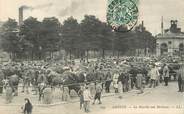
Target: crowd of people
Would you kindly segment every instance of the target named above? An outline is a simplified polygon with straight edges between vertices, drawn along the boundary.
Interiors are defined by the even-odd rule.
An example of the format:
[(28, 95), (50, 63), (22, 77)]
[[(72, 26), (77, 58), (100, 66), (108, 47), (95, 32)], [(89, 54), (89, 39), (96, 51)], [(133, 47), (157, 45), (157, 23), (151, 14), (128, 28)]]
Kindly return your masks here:
[[(115, 63), (117, 67), (114, 69), (117, 69), (113, 72), (109, 70), (106, 74), (107, 79), (105, 82), (105, 92), (108, 93), (110, 92), (109, 84), (110, 83), (112, 82), (111, 86), (112, 85), (115, 93), (121, 93), (129, 91), (134, 88), (138, 90), (138, 94), (140, 94), (144, 93), (144, 89), (145, 87), (150, 88), (155, 88), (160, 85), (168, 86), (169, 80), (171, 80), (171, 76), (173, 76), (175, 78), (174, 76), (176, 75), (178, 80), (178, 92), (183, 92), (184, 86), (183, 87), (184, 83), (184, 65), (180, 60), (180, 63), (178, 63), (179, 67), (179, 69), (175, 69), (176, 72), (175, 73), (177, 74), (172, 74), (170, 71), (169, 64), (166, 63), (158, 64), (158, 61), (154, 61), (150, 62), (151, 61), (145, 62), (147, 61), (142, 62), (145, 64), (141, 65), (142, 61), (141, 63), (136, 63), (138, 61), (132, 61), (137, 64), (128, 64), (131, 63), (133, 62), (126, 62), (123, 60), (123, 64), (126, 64), (131, 67), (123, 67), (124, 69), (122, 70), (120, 66), (121, 62), (120, 64), (117, 64), (117, 60)], [(83, 102), (84, 104), (84, 110), (85, 112), (89, 112), (89, 109), (90, 101), (93, 101), (93, 105), (97, 98), (99, 102), (100, 105), (102, 103), (101, 99), (101, 95), (103, 90), (103, 88), (99, 88), (99, 86), (97, 86), (96, 91), (94, 95), (90, 94), (90, 89), (89, 91), (87, 84), (84, 89), (82, 93), (81, 91), (79, 92), (84, 94), (80, 94), (80, 109), (82, 105)]]
[[(127, 92), (133, 89), (137, 89), (139, 94), (144, 93), (144, 88), (146, 87), (150, 88), (154, 88), (164, 81), (164, 85), (167, 86), (171, 75), (170, 73), (169, 64), (161, 62), (157, 58), (133, 57), (123, 57), (121, 58), (112, 58), (92, 60), (91, 62), (82, 62), (84, 61), (76, 62), (75, 61), (69, 62), (46, 62), (42, 61), (30, 62), (10, 62), (12, 63), (1, 65), (1, 69), (4, 75), (4, 81), (8, 80), (8, 76), (13, 75), (16, 71), (16, 74), (20, 74), (20, 77), (22, 77), (23, 81), (27, 81), (29, 83), (23, 83), (23, 92), (25, 87), (28, 94), (28, 89), (31, 84), (34, 89), (38, 86), (38, 83), (43, 84), (41, 83), (49, 80), (48, 75), (55, 71), (55, 75), (59, 74), (63, 74), (65, 72), (69, 72), (76, 75), (82, 72), (85, 78), (84, 83), (80, 84), (80, 90), (76, 92), (80, 97), (80, 109), (84, 108), (85, 113), (90, 111), (89, 107), (91, 99), (93, 101), (92, 104), (96, 104), (95, 103), (97, 99), (99, 104), (102, 104), (101, 97), (103, 93), (103, 89), (107, 93), (113, 92), (116, 93), (120, 93)], [(180, 70), (176, 71), (178, 78), (178, 83), (179, 91), (182, 92), (184, 91), (184, 69), (184, 65), (180, 65)], [(101, 72), (103, 75), (103, 77), (97, 78), (93, 82), (89, 82), (86, 77), (87, 73), (91, 72), (91, 70), (94, 74), (97, 72)], [(40, 74), (42, 78), (42, 81), (35, 83), (34, 79), (38, 80)], [(29, 78), (33, 76), (34, 78)], [(47, 82), (46, 86), (49, 83)]]

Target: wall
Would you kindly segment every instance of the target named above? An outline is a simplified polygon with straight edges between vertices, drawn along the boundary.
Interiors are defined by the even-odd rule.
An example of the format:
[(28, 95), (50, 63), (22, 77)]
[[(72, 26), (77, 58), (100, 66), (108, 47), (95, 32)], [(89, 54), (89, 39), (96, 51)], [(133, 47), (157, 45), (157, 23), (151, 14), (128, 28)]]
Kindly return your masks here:
[[(182, 42), (184, 45), (184, 38), (160, 38), (158, 39), (157, 40), (157, 44), (156, 51), (157, 49), (156, 53), (158, 57), (159, 56), (161, 55), (160, 47), (162, 43), (166, 43), (168, 47), (168, 52), (172, 54), (174, 51), (179, 51), (179, 46)], [(171, 44), (168, 43), (171, 42)]]

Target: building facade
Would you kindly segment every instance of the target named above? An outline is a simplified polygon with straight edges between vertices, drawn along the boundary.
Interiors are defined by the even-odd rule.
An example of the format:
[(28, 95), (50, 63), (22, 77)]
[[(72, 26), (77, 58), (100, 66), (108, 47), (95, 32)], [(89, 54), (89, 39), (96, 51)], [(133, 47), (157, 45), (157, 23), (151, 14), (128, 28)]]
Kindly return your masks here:
[(171, 55), (171, 56), (175, 55), (179, 55), (183, 53), (184, 51), (184, 34), (182, 31), (181, 33), (181, 28), (178, 28), (177, 25), (177, 20), (171, 20), (171, 24), (169, 29), (167, 29), (162, 33), (157, 35), (156, 38), (156, 54), (157, 56), (166, 55)]

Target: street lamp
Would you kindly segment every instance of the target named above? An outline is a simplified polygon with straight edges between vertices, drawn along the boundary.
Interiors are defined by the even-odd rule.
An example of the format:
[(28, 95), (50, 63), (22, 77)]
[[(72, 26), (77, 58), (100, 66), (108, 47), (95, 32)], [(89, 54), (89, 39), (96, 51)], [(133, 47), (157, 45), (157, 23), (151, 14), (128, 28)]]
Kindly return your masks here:
[(115, 29), (112, 29), (113, 36), (112, 41), (112, 53), (114, 57), (114, 46), (115, 34)]
[(39, 59), (41, 59), (41, 54), (42, 48), (43, 47), (39, 46)]
[(60, 38), (60, 39), (59, 43), (60, 41), (59, 46), (59, 55), (61, 56), (62, 54), (62, 58), (63, 62), (65, 59), (65, 55), (66, 54), (62, 53), (61, 49), (62, 51), (62, 46), (64, 45), (63, 41), (64, 42), (62, 38), (63, 36), (63, 34), (61, 33), (58, 34)]

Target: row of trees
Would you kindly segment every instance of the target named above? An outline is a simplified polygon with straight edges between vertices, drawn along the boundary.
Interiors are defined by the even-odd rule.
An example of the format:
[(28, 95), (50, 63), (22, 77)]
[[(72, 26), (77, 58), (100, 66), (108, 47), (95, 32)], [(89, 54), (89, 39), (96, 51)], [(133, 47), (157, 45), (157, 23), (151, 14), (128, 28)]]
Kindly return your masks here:
[(101, 52), (101, 56), (105, 58), (105, 51), (110, 50), (113, 52), (118, 52), (118, 54), (124, 54), (128, 52), (135, 52), (135, 49), (139, 48), (144, 49), (148, 48), (153, 49), (155, 48), (155, 40), (151, 33), (145, 30), (141, 25), (136, 27), (133, 31), (125, 33), (117, 32), (113, 32), (110, 26), (106, 23), (102, 22), (94, 16), (90, 15), (86, 15), (83, 20), (79, 23), (72, 17), (70, 17), (61, 24), (58, 19), (54, 17), (48, 18), (44, 18), (42, 22), (38, 21), (36, 18), (32, 17), (27, 18), (22, 26), (18, 26), (17, 22), (13, 19), (10, 19), (3, 24), (2, 29), (3, 34), (1, 40), (1, 45), (4, 50), (10, 54), (12, 58), (28, 58), (37, 59), (45, 59), (49, 54), (52, 58), (53, 53), (63, 49), (71, 56), (72, 54), (76, 57), (83, 57), (87, 55), (89, 51), (97, 52)]
[(53, 17), (51, 18), (46, 18), (41, 22), (39, 22), (36, 18), (30, 17), (24, 21), (24, 25), (18, 26), (17, 22), (13, 19), (9, 19), (8, 21), (3, 24), (2, 29), (3, 33), (1, 41), (1, 45), (4, 50), (5, 51), (9, 53), (13, 59), (21, 58), (20, 59), (30, 58), (33, 59), (40, 59), (45, 58), (47, 53), (53, 54), (52, 53), (54, 52), (59, 50), (59, 49), (61, 38), (60, 33), (61, 35), (61, 25), (58, 20), (58, 19)]

